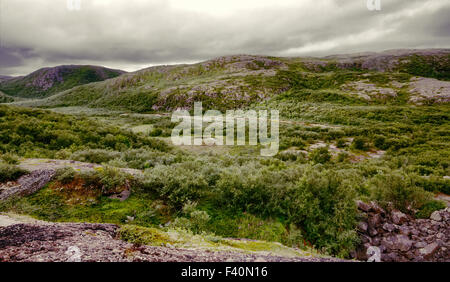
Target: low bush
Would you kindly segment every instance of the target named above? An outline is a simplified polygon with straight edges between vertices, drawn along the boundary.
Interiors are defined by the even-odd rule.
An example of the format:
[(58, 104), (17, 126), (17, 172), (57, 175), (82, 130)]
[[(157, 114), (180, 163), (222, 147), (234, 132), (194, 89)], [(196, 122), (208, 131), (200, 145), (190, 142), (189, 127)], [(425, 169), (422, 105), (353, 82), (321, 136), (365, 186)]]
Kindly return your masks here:
[(15, 165), (8, 164), (6, 163), (0, 162), (0, 183), (4, 182), (17, 180), (19, 177), (27, 173), (27, 171)]
[(8, 164), (15, 165), (19, 163), (19, 157), (14, 154), (9, 153), (5, 153), (0, 156), (3, 161)]
[(393, 203), (393, 207), (407, 213), (412, 213), (416, 210), (418, 210), (431, 200), (432, 194), (415, 185), (414, 177), (400, 171), (395, 171), (377, 175), (371, 180), (370, 186), (373, 198), (383, 205), (386, 206)]
[(368, 150), (368, 147), (366, 139), (361, 137), (355, 137), (351, 145), (352, 148), (357, 150), (361, 150), (365, 151)]
[(145, 172), (142, 185), (144, 190), (156, 194), (163, 199), (173, 208), (179, 211), (187, 201), (197, 201), (208, 188), (208, 183), (205, 177), (200, 173), (200, 167), (196, 164), (182, 163), (184, 164), (175, 164), (171, 166), (159, 165), (152, 169), (147, 169)]
[(133, 225), (125, 225), (120, 228), (119, 232), (119, 236), (122, 240), (138, 245), (142, 245), (165, 246), (165, 244), (172, 243), (169, 236), (165, 233), (155, 228), (150, 228)]
[(315, 149), (311, 152), (309, 156), (310, 160), (314, 163), (318, 163), (322, 164), (326, 163), (331, 160), (331, 155), (328, 150), (328, 147), (321, 147), (316, 149)]
[(441, 210), (447, 207), (446, 203), (442, 201), (434, 200), (430, 200), (422, 206), (418, 212), (416, 213), (416, 217), (419, 218), (429, 218), (430, 216), (434, 211)]
[(66, 167), (58, 169), (57, 170), (55, 174), (54, 179), (62, 184), (67, 184), (73, 181), (76, 175), (76, 171), (73, 168), (69, 167)]

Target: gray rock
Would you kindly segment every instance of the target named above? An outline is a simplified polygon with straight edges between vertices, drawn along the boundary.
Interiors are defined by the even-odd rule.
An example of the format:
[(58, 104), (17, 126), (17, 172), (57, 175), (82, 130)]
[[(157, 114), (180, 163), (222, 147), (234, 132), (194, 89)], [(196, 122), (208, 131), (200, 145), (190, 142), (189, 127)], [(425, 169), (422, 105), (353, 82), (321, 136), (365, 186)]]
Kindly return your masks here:
[(417, 248), (421, 249), (419, 248), (424, 248), (427, 244), (424, 242), (416, 242), (415, 244), (414, 242), (414, 247)]
[(383, 210), (379, 205), (372, 201), (370, 204), (370, 208), (373, 212), (381, 214), (385, 214), (384, 208)]
[(53, 169), (47, 169), (43, 170), (35, 170), (28, 174), (21, 176), (17, 181), (19, 185), (2, 191), (0, 195), (0, 200), (4, 200), (10, 198), (14, 196), (24, 196), (32, 194), (36, 192), (46, 185), (47, 183), (51, 181), (56, 171)]
[(369, 225), (365, 222), (359, 222), (358, 227), (359, 230), (363, 232), (367, 232), (368, 226)]
[(400, 234), (402, 234), (408, 236), (412, 233), (411, 232), (410, 229), (406, 226), (400, 226), (399, 228)]
[(384, 223), (382, 227), (385, 230), (389, 232), (391, 232), (395, 230), (395, 228), (394, 224), (386, 223)]
[(358, 200), (357, 203), (358, 208), (363, 211), (368, 212), (370, 210), (370, 206), (367, 204), (363, 202)]
[(404, 213), (395, 210), (391, 212), (391, 215), (393, 223), (397, 224), (397, 225), (405, 223), (408, 219), (408, 218)]
[(398, 250), (405, 252), (409, 250), (412, 246), (413, 242), (407, 236), (403, 235), (393, 235), (382, 240), (382, 245), (386, 246), (387, 249)]
[(371, 237), (372, 235), (372, 237), (377, 235), (378, 233), (378, 232), (375, 228), (369, 227), (368, 232)]
[(435, 211), (431, 214), (430, 219), (431, 219), (435, 221), (439, 221), (438, 222), (442, 220), (442, 218), (439, 212), (440, 211)]
[(80, 252), (80, 261), (85, 262), (138, 262), (142, 261), (155, 262), (169, 261), (174, 262), (200, 262), (241, 261), (239, 262), (262, 260), (277, 262), (282, 261), (343, 261), (338, 259), (317, 257), (288, 257), (255, 253), (245, 253), (221, 251), (215, 252), (199, 249), (184, 249), (173, 247), (165, 247), (141, 245), (137, 246), (118, 239), (119, 226), (111, 224), (65, 223), (54, 223), (50, 224), (17, 224), (0, 228), (0, 261), (17, 262), (15, 261), (32, 262), (42, 261), (51, 262), (67, 262), (71, 254), (66, 253), (74, 245)]
[(437, 243), (431, 243), (423, 248), (419, 249), (420, 254), (426, 259), (428, 259), (435, 254), (436, 251), (438, 250), (439, 246)]
[(371, 228), (376, 228), (381, 222), (381, 218), (380, 214), (376, 213), (371, 216), (369, 216), (368, 220), (369, 226), (373, 227)]

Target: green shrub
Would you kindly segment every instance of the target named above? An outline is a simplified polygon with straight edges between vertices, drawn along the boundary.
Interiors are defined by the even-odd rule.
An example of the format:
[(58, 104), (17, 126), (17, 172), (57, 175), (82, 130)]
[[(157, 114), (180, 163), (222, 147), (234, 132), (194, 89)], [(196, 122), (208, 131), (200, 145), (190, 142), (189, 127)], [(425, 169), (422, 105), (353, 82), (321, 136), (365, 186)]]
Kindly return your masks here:
[(46, 111), (12, 106), (0, 105), (0, 153), (12, 152), (20, 156), (25, 156), (53, 158), (56, 152), (66, 149), (81, 148), (113, 150), (125, 150), (132, 147), (135, 148), (148, 147), (160, 151), (168, 151), (169, 147), (164, 141), (137, 135), (129, 131), (100, 123), (86, 117), (77, 117)]
[(0, 162), (0, 183), (4, 182), (17, 180), (19, 177), (29, 172), (17, 166)]
[(102, 195), (108, 195), (122, 192), (124, 190), (128, 190), (132, 186), (137, 184), (133, 176), (116, 168), (106, 166), (106, 167), (97, 168), (93, 170), (79, 172), (74, 174), (70, 169), (60, 171), (57, 178), (68, 183), (76, 177), (78, 177), (83, 180), (84, 184), (83, 185), (92, 189), (96, 189), (100, 191)]
[(155, 228), (150, 228), (142, 227), (134, 225), (125, 225), (120, 228), (119, 233), (119, 237), (123, 240), (134, 244), (141, 245), (148, 245), (159, 246), (167, 244), (172, 242), (167, 234)]
[(355, 203), (356, 195), (355, 184), (347, 180), (352, 178), (347, 177), (341, 173), (327, 170), (320, 172), (316, 170), (310, 170), (303, 176), (295, 187), (290, 193), (289, 213), (291, 220), (304, 230), (306, 238), (319, 248), (340, 256), (347, 256), (354, 246), (357, 241), (357, 235), (355, 231), (357, 212)]
[(149, 136), (155, 137), (160, 136), (162, 135), (163, 131), (161, 128), (154, 128), (149, 134)]
[(394, 207), (404, 212), (410, 213), (419, 209), (432, 198), (432, 194), (415, 185), (414, 178), (407, 174), (398, 171), (395, 171), (384, 174), (380, 174), (375, 176), (370, 183), (372, 195), (376, 200), (386, 206), (392, 203)]
[(194, 234), (199, 234), (203, 232), (207, 231), (207, 224), (211, 218), (206, 211), (195, 210), (195, 205), (191, 205), (189, 201), (183, 208), (183, 212), (187, 217), (177, 217), (173, 223), (174, 227), (182, 228), (190, 231)]
[(63, 184), (66, 184), (72, 182), (74, 179), (76, 174), (75, 170), (71, 167), (66, 167), (58, 169), (57, 170), (55, 174), (54, 179)]
[(386, 143), (386, 138), (384, 136), (376, 135), (374, 139), (374, 146), (377, 148), (384, 150), (388, 149), (388, 147)]
[(1, 155), (1, 159), (8, 164), (15, 165), (19, 163), (19, 157), (14, 154), (8, 153), (6, 153)]
[(313, 163), (319, 163), (323, 164), (326, 163), (331, 160), (331, 155), (328, 150), (328, 147), (319, 147), (321, 148), (314, 149), (310, 154), (310, 158)]
[(345, 152), (340, 152), (337, 157), (337, 161), (340, 162), (344, 162), (349, 160), (349, 154)]
[(336, 146), (339, 148), (343, 148), (346, 147), (346, 140), (342, 138), (339, 138), (336, 142)]
[(185, 163), (182, 165), (176, 164), (172, 166), (159, 165), (152, 169), (147, 169), (144, 174), (143, 181), (143, 186), (144, 190), (155, 193), (165, 200), (172, 208), (180, 210), (187, 201), (194, 201), (200, 198), (203, 193), (208, 190), (208, 183), (204, 176), (198, 173), (199, 169), (195, 163), (193, 167), (189, 167), (189, 163)]
[[(274, 220), (263, 220), (254, 216), (246, 213), (243, 217), (239, 218), (237, 222), (238, 226), (237, 237), (240, 238), (248, 238), (262, 240), (270, 242), (285, 242), (289, 241), (288, 236), (288, 232), (285, 227), (281, 222)], [(295, 237), (299, 234), (292, 234), (291, 241), (288, 243), (297, 244), (301, 242), (299, 237)], [(297, 239), (299, 241), (294, 241)]]
[(430, 200), (424, 204), (416, 214), (416, 217), (421, 218), (429, 218), (431, 214), (435, 211), (444, 209), (447, 206), (445, 202), (436, 200)]
[(355, 137), (353, 141), (351, 146), (353, 149), (366, 151), (368, 148), (367, 143), (365, 139), (366, 138), (359, 137)]
[(120, 157), (120, 153), (115, 151), (111, 151), (102, 149), (92, 149), (88, 150), (82, 151), (77, 151), (72, 154), (70, 158), (77, 161), (93, 163), (99, 163), (97, 164), (105, 163), (116, 158)]

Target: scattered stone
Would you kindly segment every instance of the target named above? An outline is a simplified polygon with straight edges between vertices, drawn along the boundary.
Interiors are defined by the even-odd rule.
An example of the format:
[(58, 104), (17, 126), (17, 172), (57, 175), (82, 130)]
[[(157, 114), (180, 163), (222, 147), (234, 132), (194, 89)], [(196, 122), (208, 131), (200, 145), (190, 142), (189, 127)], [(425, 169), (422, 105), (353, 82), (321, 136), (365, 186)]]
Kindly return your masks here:
[(395, 225), (393, 224), (387, 223), (387, 222), (383, 224), (382, 228), (387, 231), (390, 232), (394, 231), (395, 229)]
[(427, 244), (424, 242), (416, 242), (414, 245), (415, 248), (422, 248), (426, 246)]
[(357, 205), (360, 210), (367, 212), (369, 211), (371, 207), (367, 204), (361, 201), (357, 201)]
[(385, 213), (384, 209), (382, 208), (376, 203), (372, 201), (370, 204), (370, 207), (371, 211), (372, 211), (378, 214), (384, 215)]
[(408, 217), (403, 213), (399, 211), (393, 210), (395, 211), (392, 211), (391, 215), (393, 223), (398, 225), (401, 224), (405, 223), (408, 219)]
[(368, 222), (370, 227), (376, 228), (381, 222), (381, 218), (380, 214), (376, 213), (377, 214), (374, 214), (368, 218)]
[(437, 243), (432, 243), (423, 248), (419, 249), (420, 254), (426, 259), (429, 258), (438, 250), (439, 246)]
[(232, 262), (259, 261), (275, 262), (288, 261), (302, 262), (327, 261), (345, 261), (335, 258), (307, 256), (301, 257), (292, 257), (269, 254), (253, 253), (246, 253), (228, 250), (220, 250), (209, 251), (202, 249), (183, 249), (172, 245), (168, 247), (137, 245), (117, 239), (119, 227), (113, 224), (63, 223), (42, 224), (17, 224), (4, 227), (0, 227), (0, 262), (65, 262), (70, 261), (93, 262), (215, 262), (228, 261)]
[(365, 253), (369, 245), (378, 247), (382, 254), (381, 261), (412, 261), (416, 262), (425, 261), (450, 262), (450, 207), (440, 211), (435, 211), (429, 219), (416, 219), (388, 206), (388, 214), (374, 203), (367, 204), (363, 203), (358, 203), (359, 210), (362, 212), (361, 216), (362, 220), (358, 225), (358, 233), (362, 242), (354, 254), (355, 258), (366, 261), (368, 256)]
[(372, 237), (377, 235), (378, 233), (378, 231), (374, 228), (369, 227), (368, 231), (370, 236)]
[(359, 222), (358, 227), (359, 230), (363, 232), (366, 232), (368, 228), (368, 224), (365, 222)]
[(435, 211), (431, 214), (430, 219), (431, 219), (435, 221), (439, 221), (438, 222), (442, 220), (442, 218), (439, 212), (440, 211)]

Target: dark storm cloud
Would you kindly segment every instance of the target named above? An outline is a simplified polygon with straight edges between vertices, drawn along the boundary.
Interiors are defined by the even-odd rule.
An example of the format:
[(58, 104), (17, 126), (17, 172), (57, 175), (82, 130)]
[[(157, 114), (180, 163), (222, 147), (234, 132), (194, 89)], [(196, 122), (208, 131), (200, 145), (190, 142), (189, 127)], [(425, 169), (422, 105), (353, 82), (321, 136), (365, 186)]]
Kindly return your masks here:
[(73, 63), (97, 64), (132, 70), (155, 64), (197, 61), (223, 55), (249, 53), (282, 56), (324, 55), (349, 52), (374, 51), (396, 48), (450, 47), (449, 20), (450, 1), (430, 0), (382, 0), (382, 11), (368, 11), (365, 0), (248, 0), (244, 1), (230, 0), (181, 0), (177, 1), (111, 0), (81, 0), (81, 11), (74, 11), (67, 8), (67, 0), (1, 0), (0, 36), (2, 47), (0, 51), (0, 74), (24, 74), (44, 66)]

